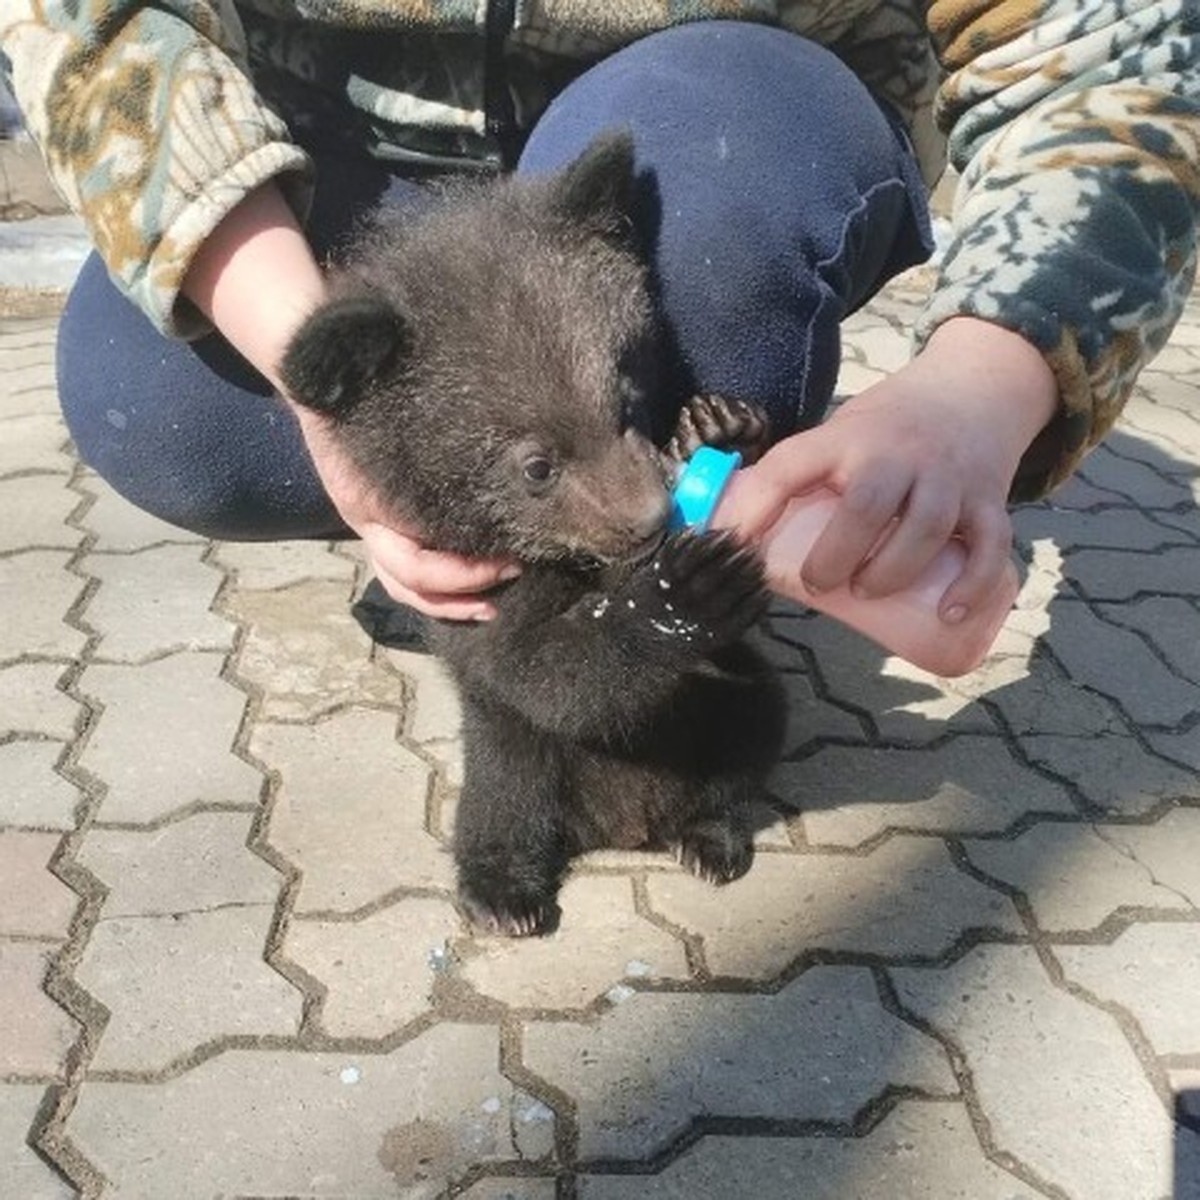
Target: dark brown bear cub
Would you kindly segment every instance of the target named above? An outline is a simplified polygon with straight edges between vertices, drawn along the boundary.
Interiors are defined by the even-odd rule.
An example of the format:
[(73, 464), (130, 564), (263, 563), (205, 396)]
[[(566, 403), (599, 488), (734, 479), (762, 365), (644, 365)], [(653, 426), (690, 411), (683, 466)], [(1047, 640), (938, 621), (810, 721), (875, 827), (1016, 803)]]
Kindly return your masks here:
[[(597, 847), (678, 848), (684, 864), (715, 884), (742, 876), (754, 856), (748, 812), (778, 751), (783, 723), (782, 691), (767, 664), (740, 639), (764, 612), (766, 597), (759, 561), (727, 535), (664, 534), (669, 510), (666, 459), (638, 429), (645, 398), (653, 393), (661, 343), (643, 267), (629, 233), (634, 180), (630, 140), (615, 134), (600, 140), (560, 174), (541, 180), (508, 180), (475, 187), (411, 220), (367, 234), (329, 302), (303, 325), (284, 358), (284, 380), (296, 400), (328, 415), (358, 466), (431, 546), (477, 556), (512, 556), (522, 561), (523, 573), (493, 595), (498, 615), (487, 623), (432, 622), (431, 642), (457, 678), (464, 709), (465, 777), (454, 836), (460, 899), (472, 921), (485, 928), (518, 935), (546, 932), (558, 921), (557, 890), (572, 856)], [(743, 406), (700, 400), (686, 406), (677, 442), (762, 433)]]

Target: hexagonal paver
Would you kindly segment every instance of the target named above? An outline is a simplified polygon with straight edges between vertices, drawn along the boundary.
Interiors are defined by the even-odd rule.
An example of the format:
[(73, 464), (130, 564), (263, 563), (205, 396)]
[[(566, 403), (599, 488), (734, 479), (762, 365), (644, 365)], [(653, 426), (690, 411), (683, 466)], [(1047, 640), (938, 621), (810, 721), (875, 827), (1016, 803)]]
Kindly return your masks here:
[(969, 927), (1019, 932), (1020, 920), (1008, 899), (956, 869), (943, 843), (931, 838), (895, 837), (877, 847), (870, 855), (820, 854), (765, 854), (758, 857), (750, 873), (741, 880), (716, 890), (687, 875), (655, 875), (646, 884), (652, 909), (688, 931), (702, 935), (707, 965), (714, 974), (759, 979), (773, 978), (806, 951), (821, 949), (877, 954), (890, 957), (936, 956), (948, 949)]
[(225, 610), (248, 629), (235, 666), (238, 676), (261, 692), (261, 716), (272, 721), (312, 719), (349, 703), (399, 704), (401, 697), (400, 683), (390, 671), (372, 659), (372, 643), (350, 615), (350, 589), (348, 583), (311, 580), (274, 591), (255, 592), (235, 590), (226, 597)]
[[(1083, 547), (1092, 552), (1102, 548), (1127, 551), (1129, 547), (1137, 547), (1139, 551), (1149, 553), (1166, 546), (1190, 544), (1190, 540), (1182, 531), (1159, 522), (1137, 509), (1107, 509), (1101, 512), (1087, 513), (1057, 508), (1051, 504), (1025, 506), (1017, 511), (1013, 521), (1018, 538), (1028, 541), (1038, 538), (1051, 538), (1061, 551)], [(1075, 578), (1076, 555), (1071, 556), (1068, 574)]]
[(1190, 498), (1188, 491), (1141, 463), (1120, 457), (1108, 446), (1102, 445), (1090, 454), (1079, 469), (1080, 474), (1089, 482), (1100, 488), (1116, 492), (1145, 508), (1170, 508)]
[(166, 522), (140, 509), (115, 492), (108, 484), (93, 473), (89, 473), (80, 488), (94, 498), (78, 522), (81, 526), (96, 536), (95, 549), (102, 551), (134, 551), (166, 542), (181, 543), (201, 543), (205, 540), (198, 535)]
[(76, 981), (109, 1009), (111, 1014), (90, 1066), (94, 1070), (160, 1071), (196, 1048), (233, 1035), (293, 1035), (299, 1028), (303, 996), (263, 960), (274, 909), (267, 905), (228, 908), (163, 917), (101, 919), (94, 928), (75, 973)]
[(416, 694), (406, 711), (405, 732), (416, 742), (455, 744), (461, 739), (462, 711), (457, 688), (445, 665), (432, 655), (393, 649), (384, 650), (387, 659), (395, 669), (410, 680)]
[(1120, 908), (1189, 909), (1200, 903), (1200, 861), (1192, 851), (1200, 826), (1200, 810), (1179, 809), (1167, 815), (1155, 825), (1141, 826), (1040, 823), (1012, 841), (969, 840), (965, 844), (970, 860), (991, 875), (1021, 890), (1028, 898), (1041, 929), (1051, 932), (1093, 929)]
[(1075, 812), (1066, 791), (1020, 764), (1000, 739), (965, 736), (928, 749), (886, 749), (828, 746), (798, 764), (784, 764), (775, 774), (786, 781), (786, 797), (802, 808), (805, 833), (813, 845), (856, 846), (889, 828), (966, 832), (1001, 831), (1027, 812)]
[(58, 689), (57, 684), (63, 673), (63, 665), (54, 663), (28, 662), (0, 668), (0, 737), (14, 733), (39, 735), (66, 740), (73, 738), (80, 713), (80, 704)]
[(526, 1067), (571, 1096), (577, 1106), (580, 1158), (640, 1159), (661, 1151), (701, 1116), (846, 1122), (888, 1087), (909, 1087), (945, 1096), (957, 1086), (939, 1046), (883, 1009), (869, 971), (852, 967), (820, 967), (809, 970), (776, 995), (636, 993), (590, 1024), (525, 1023), (523, 1057)]
[[(687, 979), (689, 974), (683, 944), (636, 914), (630, 880), (620, 877), (579, 875), (569, 879), (559, 894), (563, 917), (558, 931), (547, 938), (525, 939), (477, 938), (461, 968), (463, 976), (481, 992), (516, 1007), (564, 1009), (581, 1008), (627, 978), (656, 978)], [(562, 971), (562, 963), (572, 963), (572, 970)]]
[(72, 467), (72, 460), (67, 452), (68, 434), (60, 416), (55, 413), (36, 413), (6, 417), (0, 444), (0, 477), (17, 472), (59, 472), (65, 477)]
[(28, 1144), (27, 1139), (46, 1090), (43, 1085), (0, 1084), (0, 1177), (7, 1192), (21, 1200), (71, 1200), (77, 1193), (48, 1166)]
[(0, 558), (0, 611), (7, 615), (0, 627), (0, 661), (26, 655), (39, 655), (69, 659), (81, 652), (86, 641), (85, 634), (65, 623), (64, 618), (82, 591), (86, 580), (66, 569), (71, 553), (58, 550), (32, 550)]
[(1178, 597), (1147, 597), (1135, 602), (1118, 605), (1102, 604), (1098, 609), (1105, 619), (1124, 628), (1140, 632), (1154, 644), (1169, 663), (1173, 671), (1200, 686), (1200, 640), (1195, 635), (1200, 616), (1195, 600)]
[(1197, 923), (1148, 923), (1133, 925), (1108, 946), (1082, 945), (1056, 947), (1054, 952), (1068, 980), (1080, 984), (1102, 1000), (1116, 1002), (1133, 1013), (1157, 1054), (1200, 1055), (1200, 1021), (1194, 999), (1200, 995), (1200, 913)]
[(1006, 686), (994, 690), (988, 697), (989, 702), (999, 709), (1012, 732), (1018, 736), (1058, 734), (1067, 737), (1079, 737), (1082, 730), (1090, 735), (1109, 733), (1126, 734), (1128, 729), (1117, 708), (1111, 701), (1095, 694), (1063, 673), (1058, 665), (1046, 659), (1035, 659), (1027, 669), (1016, 672)]
[(1200, 778), (1142, 749), (1141, 744), (1132, 736), (1106, 732), (1072, 736), (1024, 736), (1020, 745), (1031, 761), (1071, 781), (1095, 805), (1117, 814), (1139, 816), (1170, 800), (1200, 797)]
[(300, 869), (302, 878), (296, 901), (297, 913), (351, 912), (401, 887), (452, 887), (453, 865), (449, 855), (425, 829), (425, 808), (430, 768), (395, 740), (396, 717), (389, 713), (353, 708), (308, 726), (258, 724), (251, 738), (251, 750), (282, 776), (267, 835), (269, 842)]
[(30, 546), (74, 549), (82, 539), (83, 533), (66, 525), (66, 519), (80, 503), (80, 496), (68, 490), (62, 477), (54, 475), (34, 475), (0, 481), (0, 512), (4, 512), (4, 520), (0, 525), (0, 553)]
[(1041, 1194), (985, 1158), (963, 1105), (954, 1101), (902, 1102), (863, 1138), (708, 1136), (657, 1175), (584, 1176), (579, 1183), (579, 1200), (677, 1200), (753, 1196), (758, 1200), (878, 1200), (883, 1196), (904, 1200), (1040, 1200)]
[(17, 935), (32, 937), (64, 938), (80, 898), (49, 872), (48, 863), (61, 838), (56, 834), (0, 830), (0, 935)]
[(1200, 547), (1192, 545), (1167, 547), (1151, 553), (1140, 550), (1082, 550), (1073, 554), (1069, 561), (1069, 573), (1094, 601), (1117, 601), (1130, 600), (1142, 593), (1170, 594), (1193, 597), (1196, 592), (1196, 582), (1200, 577)]
[(246, 703), (246, 695), (221, 678), (222, 656), (203, 652), (181, 652), (142, 665), (94, 664), (85, 669), (78, 685), (81, 692), (98, 700), (104, 709), (79, 758), (79, 765), (109, 785), (98, 815), (103, 821), (150, 823), (196, 802), (257, 805), (263, 783), (261, 773), (231, 753)]
[(233, 624), (209, 609), (222, 580), (217, 570), (200, 560), (200, 548), (190, 545), (163, 545), (128, 554), (89, 554), (80, 568), (102, 582), (86, 608), (85, 621), (103, 637), (96, 657), (109, 662), (137, 662), (178, 650), (230, 649), (233, 637)]
[(352, 584), (355, 574), (354, 563), (332, 551), (328, 542), (295, 540), (270, 543), (220, 543), (214, 560), (222, 567), (233, 572), (235, 586), (240, 591), (275, 590), (311, 580), (329, 580)]
[(42, 984), (56, 947), (27, 942), (8, 942), (0, 940), (0, 996), (5, 1000), (0, 1006), (0, 1077), (11, 1075), (50, 1078), (61, 1074), (65, 1054), (74, 1042), (78, 1031), (77, 1023), (43, 991)]
[(519, 1159), (514, 1132), (514, 1087), (498, 1073), (499, 1047), (496, 1029), (477, 1025), (442, 1024), (384, 1056), (233, 1049), (155, 1087), (124, 1083), (84, 1083), (66, 1132), (112, 1183), (116, 1196), (170, 1196), (178, 1200), (207, 1200), (214, 1195), (353, 1197), (357, 1200), (429, 1200), (444, 1193), (447, 1181), (481, 1163)]
[(318, 921), (296, 918), (288, 924), (282, 954), (320, 982), (326, 993), (320, 1009), (319, 1027), (334, 1037), (383, 1038), (428, 1010), (431, 983), (449, 940), (459, 931), (460, 919), (449, 900), (411, 896), (357, 921)]
[(74, 828), (75, 812), (80, 796), (79, 790), (56, 771), (56, 764), (62, 752), (62, 746), (54, 742), (32, 741), (12, 741), (0, 746), (0, 777), (4, 782), (0, 787), (0, 824), (62, 830)]
[(488, 1179), (482, 1180), (462, 1194), (463, 1200), (554, 1200), (556, 1189), (554, 1181), (549, 1179)]
[(978, 947), (959, 962), (941, 970), (908, 968), (891, 970), (901, 1002), (960, 1046), (997, 1150), (1009, 1153), (1067, 1195), (1095, 1200), (1156, 1200), (1171, 1193), (1173, 1134), (1171, 1122), (1114, 1018), (1053, 986), (1031, 947), (993, 946)]

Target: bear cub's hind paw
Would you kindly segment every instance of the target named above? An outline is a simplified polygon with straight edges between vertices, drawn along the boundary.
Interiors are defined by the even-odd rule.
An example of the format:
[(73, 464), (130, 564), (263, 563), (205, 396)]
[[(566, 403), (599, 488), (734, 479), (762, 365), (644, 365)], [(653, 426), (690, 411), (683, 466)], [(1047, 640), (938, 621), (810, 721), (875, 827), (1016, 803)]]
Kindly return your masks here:
[(691, 397), (681, 408), (674, 432), (665, 449), (666, 454), (679, 463), (689, 458), (702, 446), (711, 446), (719, 449), (741, 452), (743, 465), (750, 465), (761, 457), (770, 444), (769, 421), (764, 411), (757, 405), (718, 394), (704, 394)]

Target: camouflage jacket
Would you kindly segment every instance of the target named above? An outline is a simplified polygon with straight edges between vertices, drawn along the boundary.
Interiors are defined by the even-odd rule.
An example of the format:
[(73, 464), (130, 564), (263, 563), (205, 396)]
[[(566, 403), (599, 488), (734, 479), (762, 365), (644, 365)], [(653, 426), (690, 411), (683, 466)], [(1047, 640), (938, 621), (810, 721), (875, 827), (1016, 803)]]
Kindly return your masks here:
[(1061, 385), (1060, 415), (1026, 458), (1017, 492), (1033, 496), (1062, 479), (1113, 423), (1141, 367), (1164, 344), (1195, 275), (1200, 176), (1200, 0), (391, 0), (0, 0), (0, 59), (59, 189), (85, 221), (115, 280), (162, 329), (190, 337), (204, 328), (178, 293), (191, 257), (215, 225), (250, 190), (273, 176), (303, 214), (311, 181), (311, 162), (300, 146), (309, 130), (338, 130), (376, 155), (428, 166), (495, 161), (504, 149), (498, 114), (526, 128), (567, 81), (606, 52), (671, 23), (710, 18), (770, 21), (831, 47), (904, 116), (928, 180), (939, 174), (946, 146), (962, 177), (955, 209), (955, 232), (916, 336), (956, 314), (976, 314), (1018, 331), (1043, 350)]

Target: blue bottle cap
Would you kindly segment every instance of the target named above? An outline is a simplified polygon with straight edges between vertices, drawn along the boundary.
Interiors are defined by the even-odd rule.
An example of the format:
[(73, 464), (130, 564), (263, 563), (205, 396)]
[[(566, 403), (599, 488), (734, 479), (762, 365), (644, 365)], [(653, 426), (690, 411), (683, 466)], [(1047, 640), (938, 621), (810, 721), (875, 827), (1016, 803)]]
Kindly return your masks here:
[(672, 497), (671, 530), (677, 531), (690, 526), (701, 531), (705, 530), (732, 474), (741, 464), (742, 458), (740, 452), (719, 450), (713, 447), (701, 446), (684, 466), (676, 482)]

